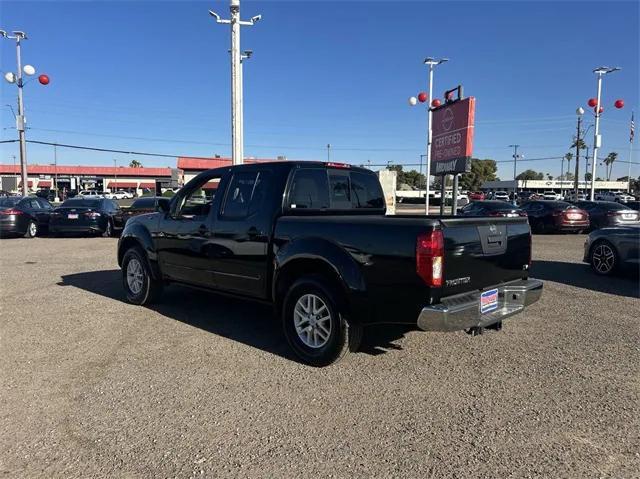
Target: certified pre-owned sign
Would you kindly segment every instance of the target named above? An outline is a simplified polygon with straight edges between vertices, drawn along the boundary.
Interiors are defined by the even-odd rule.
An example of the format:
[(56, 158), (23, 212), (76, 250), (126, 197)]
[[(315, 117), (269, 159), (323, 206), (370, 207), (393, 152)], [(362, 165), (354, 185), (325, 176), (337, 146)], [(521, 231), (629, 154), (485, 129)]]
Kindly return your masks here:
[(431, 169), (431, 175), (453, 174), (469, 171), (473, 144), (475, 101), (474, 96), (469, 98), (448, 103), (434, 111), (432, 118), (433, 123), (431, 153), (432, 158)]

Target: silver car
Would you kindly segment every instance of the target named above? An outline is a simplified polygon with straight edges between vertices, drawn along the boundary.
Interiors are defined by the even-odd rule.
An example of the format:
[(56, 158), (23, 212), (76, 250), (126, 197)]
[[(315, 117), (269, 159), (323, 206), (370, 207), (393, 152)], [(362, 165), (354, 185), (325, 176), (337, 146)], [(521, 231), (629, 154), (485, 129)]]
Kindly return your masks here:
[(609, 227), (596, 230), (589, 234), (584, 246), (584, 262), (589, 263), (596, 273), (602, 275), (608, 275), (626, 267), (637, 271), (640, 267), (640, 225)]

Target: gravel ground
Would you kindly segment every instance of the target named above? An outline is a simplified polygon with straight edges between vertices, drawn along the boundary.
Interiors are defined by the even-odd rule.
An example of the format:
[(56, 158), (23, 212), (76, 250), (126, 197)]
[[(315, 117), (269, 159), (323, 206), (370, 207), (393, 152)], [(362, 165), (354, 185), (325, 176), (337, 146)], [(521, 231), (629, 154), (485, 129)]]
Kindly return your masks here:
[(473, 338), (463, 333), (428, 333), (379, 328), (368, 332), (363, 349), (330, 368), (313, 369), (295, 362), (267, 308), (178, 287), (167, 288), (163, 303), (147, 310), (124, 303), (115, 256), (115, 241), (108, 238), (47, 238), (4, 240), (0, 243), (1, 307), (0, 473), (5, 477), (416, 477), (428, 478), (640, 477), (640, 369), (639, 286), (637, 277), (597, 279), (581, 261), (584, 236), (535, 236), (534, 275), (546, 281), (542, 300), (505, 324), (505, 329)]

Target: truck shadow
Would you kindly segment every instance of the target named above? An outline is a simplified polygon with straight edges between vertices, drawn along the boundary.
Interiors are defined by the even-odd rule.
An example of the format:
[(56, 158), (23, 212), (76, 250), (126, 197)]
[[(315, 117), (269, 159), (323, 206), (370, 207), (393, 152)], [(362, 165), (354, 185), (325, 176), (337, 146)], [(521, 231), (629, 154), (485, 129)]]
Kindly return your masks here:
[[(145, 307), (164, 316), (200, 329), (297, 362), (297, 358), (292, 354), (281, 331), (281, 327), (270, 306), (250, 301), (225, 296), (211, 292), (194, 289), (178, 285), (172, 285), (165, 289), (160, 302)], [(121, 270), (115, 269), (63, 275), (57, 286), (72, 286), (110, 299), (127, 303), (121, 283)], [(401, 348), (391, 342), (402, 337), (408, 329), (395, 327), (375, 327), (367, 330), (358, 353), (377, 355)]]
[(636, 298), (640, 298), (640, 285), (638, 273), (633, 271), (624, 271), (612, 276), (603, 277), (598, 275), (592, 271), (589, 265), (585, 264), (554, 261), (544, 261), (534, 260), (531, 269), (531, 276), (538, 279), (550, 281), (599, 292), (622, 296)]

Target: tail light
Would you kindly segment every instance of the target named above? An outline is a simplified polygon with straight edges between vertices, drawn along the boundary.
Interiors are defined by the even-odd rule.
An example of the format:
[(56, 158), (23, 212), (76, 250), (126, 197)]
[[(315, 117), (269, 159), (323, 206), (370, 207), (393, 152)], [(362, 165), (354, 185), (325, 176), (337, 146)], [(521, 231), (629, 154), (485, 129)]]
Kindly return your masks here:
[(518, 214), (519, 216), (524, 217), (528, 217), (528, 215), (526, 211), (519, 211)]
[(428, 287), (441, 287), (443, 280), (444, 254), (444, 239), (442, 230), (435, 230), (428, 233), (417, 236), (416, 251), (416, 271)]
[(90, 218), (96, 218), (101, 216), (101, 213), (93, 211), (87, 211), (89, 212), (85, 212), (84, 215)]
[(617, 210), (615, 211), (611, 211), (607, 212), (606, 216), (610, 217), (614, 217), (622, 214), (623, 213), (622, 210)]
[(11, 209), (0, 210), (0, 214), (7, 215), (22, 215), (23, 213), (23, 212), (17, 209), (9, 208)]
[(507, 216), (507, 213), (500, 211), (491, 211), (489, 214), (489, 216), (496, 217), (503, 217)]
[(350, 168), (351, 164), (341, 163), (332, 162), (328, 162), (325, 164), (329, 167), (340, 168)]

